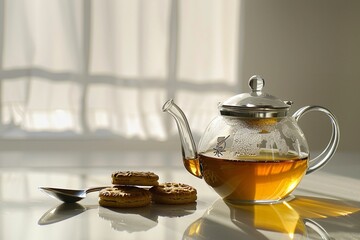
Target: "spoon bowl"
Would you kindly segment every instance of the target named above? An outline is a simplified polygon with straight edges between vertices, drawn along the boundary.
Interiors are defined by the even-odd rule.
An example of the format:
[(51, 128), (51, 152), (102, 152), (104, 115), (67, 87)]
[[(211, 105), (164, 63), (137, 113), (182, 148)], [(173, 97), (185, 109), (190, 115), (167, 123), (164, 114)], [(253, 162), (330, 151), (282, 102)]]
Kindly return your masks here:
[(65, 189), (61, 188), (45, 187), (39, 187), (39, 189), (47, 194), (52, 197), (62, 201), (66, 203), (74, 203), (83, 199), (86, 197), (87, 193), (99, 191), (107, 187), (108, 186), (103, 186), (101, 187), (95, 187), (84, 189)]

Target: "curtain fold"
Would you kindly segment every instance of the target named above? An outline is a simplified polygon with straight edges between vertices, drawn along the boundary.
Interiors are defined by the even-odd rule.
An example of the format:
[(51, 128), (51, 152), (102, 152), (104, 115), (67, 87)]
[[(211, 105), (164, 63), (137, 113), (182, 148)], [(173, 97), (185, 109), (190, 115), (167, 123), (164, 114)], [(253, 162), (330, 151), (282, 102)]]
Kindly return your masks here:
[(173, 124), (161, 111), (162, 104), (169, 98), (174, 98), (188, 116), (193, 130), (198, 133), (203, 131), (207, 123), (217, 112), (217, 103), (234, 94), (237, 88), (237, 69), (239, 3), (235, 0), (224, 1), (218, 0), (149, 0), (85, 0), (81, 1), (63, 0), (2, 0), (4, 8), (1, 25), (2, 63), (0, 71), (1, 91), (1, 137), (14, 137), (41, 136), (47, 137), (68, 136), (89, 136), (98, 137), (117, 136), (127, 139), (146, 139), (165, 140), (176, 130)]

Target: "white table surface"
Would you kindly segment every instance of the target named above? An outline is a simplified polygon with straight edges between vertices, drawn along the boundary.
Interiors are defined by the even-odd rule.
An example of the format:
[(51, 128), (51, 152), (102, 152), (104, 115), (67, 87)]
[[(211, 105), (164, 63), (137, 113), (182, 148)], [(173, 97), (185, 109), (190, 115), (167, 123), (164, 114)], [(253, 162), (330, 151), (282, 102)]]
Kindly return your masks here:
[[(294, 193), (296, 199), (282, 205), (250, 206), (235, 208), (227, 206), (204, 181), (190, 175), (182, 166), (180, 152), (168, 152), (150, 151), (144, 152), (102, 151), (28, 151), (24, 152), (12, 151), (1, 151), (0, 156), (0, 239), (20, 239), (24, 240), (61, 239), (168, 239), (254, 239), (258, 240), (267, 239), (360, 239), (360, 153), (337, 153), (330, 163), (322, 169), (305, 177)], [(78, 188), (107, 185), (111, 183), (111, 173), (117, 170), (134, 170), (153, 171), (159, 175), (161, 182), (170, 181), (186, 183), (196, 187), (198, 191), (198, 200), (196, 204), (180, 206), (151, 205), (145, 208), (122, 210), (104, 208), (99, 206), (97, 200), (97, 193), (90, 193), (86, 199), (74, 204), (63, 204), (59, 201), (49, 197), (38, 190), (39, 186)], [(317, 229), (322, 235), (317, 234), (313, 229)]]

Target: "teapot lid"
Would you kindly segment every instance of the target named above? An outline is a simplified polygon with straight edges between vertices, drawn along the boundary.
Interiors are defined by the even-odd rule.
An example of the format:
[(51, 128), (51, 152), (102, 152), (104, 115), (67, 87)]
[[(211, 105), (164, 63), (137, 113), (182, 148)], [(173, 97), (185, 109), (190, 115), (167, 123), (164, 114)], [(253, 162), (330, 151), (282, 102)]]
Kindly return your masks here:
[(239, 94), (232, 97), (220, 104), (219, 108), (221, 115), (252, 118), (264, 118), (285, 117), (292, 103), (291, 101), (283, 101), (275, 97), (264, 92), (262, 92), (262, 88), (264, 87), (265, 83), (264, 79), (259, 76), (255, 75), (249, 79), (249, 86), (253, 92)]

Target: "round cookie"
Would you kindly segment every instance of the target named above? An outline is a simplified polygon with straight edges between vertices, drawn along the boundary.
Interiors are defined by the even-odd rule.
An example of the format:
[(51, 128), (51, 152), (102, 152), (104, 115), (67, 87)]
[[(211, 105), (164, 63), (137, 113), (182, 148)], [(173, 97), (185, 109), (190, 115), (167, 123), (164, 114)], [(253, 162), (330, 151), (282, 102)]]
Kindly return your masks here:
[(99, 193), (99, 204), (104, 207), (122, 208), (141, 207), (149, 205), (151, 201), (151, 195), (148, 190), (132, 186), (115, 186), (103, 189)]
[(116, 185), (128, 185), (149, 186), (154, 186), (158, 185), (158, 182), (159, 176), (152, 172), (129, 171), (118, 171), (113, 173), (112, 174), (112, 183)]
[(167, 204), (183, 204), (192, 203), (196, 201), (197, 197), (197, 193), (196, 189), (191, 186), (185, 184), (179, 183), (163, 183), (153, 187), (148, 191), (150, 191), (152, 196), (152, 200), (156, 203)]

